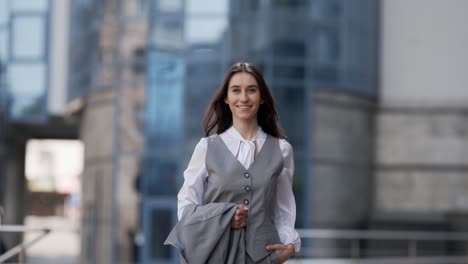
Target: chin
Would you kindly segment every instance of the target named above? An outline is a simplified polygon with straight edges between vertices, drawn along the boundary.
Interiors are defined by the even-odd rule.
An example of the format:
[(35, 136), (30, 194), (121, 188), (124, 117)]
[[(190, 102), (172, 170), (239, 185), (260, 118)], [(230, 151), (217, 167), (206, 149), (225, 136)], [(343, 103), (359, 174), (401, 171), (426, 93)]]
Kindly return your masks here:
[(239, 115), (235, 117), (239, 120), (246, 121), (251, 121), (256, 119), (256, 115)]

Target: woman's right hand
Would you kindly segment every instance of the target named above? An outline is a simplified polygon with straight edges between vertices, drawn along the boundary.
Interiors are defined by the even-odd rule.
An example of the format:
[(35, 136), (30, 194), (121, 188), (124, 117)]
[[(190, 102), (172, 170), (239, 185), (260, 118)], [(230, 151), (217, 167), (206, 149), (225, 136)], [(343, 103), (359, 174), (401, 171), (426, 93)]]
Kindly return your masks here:
[(231, 227), (235, 229), (240, 229), (246, 226), (247, 220), (247, 218), (248, 208), (242, 204), (236, 209), (236, 211), (231, 221)]

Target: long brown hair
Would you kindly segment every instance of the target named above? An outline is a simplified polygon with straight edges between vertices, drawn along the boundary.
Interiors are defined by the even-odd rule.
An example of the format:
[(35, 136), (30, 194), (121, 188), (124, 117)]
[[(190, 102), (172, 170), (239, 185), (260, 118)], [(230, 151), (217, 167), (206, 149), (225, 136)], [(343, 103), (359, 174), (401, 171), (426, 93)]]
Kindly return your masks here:
[(270, 92), (265, 80), (262, 74), (258, 68), (252, 64), (243, 62), (239, 62), (232, 65), (227, 72), (222, 83), (216, 92), (205, 114), (203, 122), (205, 136), (209, 136), (211, 131), (216, 127), (216, 133), (221, 134), (222, 133), (232, 126), (232, 113), (225, 101), (227, 95), (229, 83), (231, 79), (236, 73), (243, 72), (251, 74), (256, 80), (258, 84), (261, 97), (264, 103), (260, 105), (257, 115), (258, 124), (266, 133), (278, 138), (286, 139), (287, 137), (284, 131), (279, 124), (279, 118), (275, 106), (275, 102), (273, 97)]

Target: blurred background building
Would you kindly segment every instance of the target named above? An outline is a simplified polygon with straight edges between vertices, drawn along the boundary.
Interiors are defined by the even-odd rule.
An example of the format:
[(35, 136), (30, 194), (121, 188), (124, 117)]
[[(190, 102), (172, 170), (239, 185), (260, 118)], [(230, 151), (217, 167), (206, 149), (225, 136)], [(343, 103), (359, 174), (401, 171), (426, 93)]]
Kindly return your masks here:
[[(62, 15), (67, 13), (68, 8), (63, 1), (40, 0), (36, 1), (19, 1), (1, 0), (0, 5), (0, 205), (4, 210), (1, 224), (28, 224), (27, 216), (38, 215), (54, 215), (63, 213), (63, 210), (55, 210), (64, 206), (66, 193), (60, 193), (53, 182), (44, 188), (29, 188), (33, 185), (26, 177), (27, 171), (26, 157), (28, 142), (33, 139), (39, 140), (48, 139), (78, 139), (78, 125), (63, 118), (67, 101), (65, 96), (67, 75), (69, 17)], [(39, 155), (42, 159), (41, 166), (45, 169), (43, 174), (44, 178), (54, 179), (53, 174), (57, 165), (56, 156), (45, 147)], [(0, 239), (9, 249), (23, 239), (23, 234), (0, 233)], [(31, 174), (37, 176), (37, 170)], [(65, 175), (55, 175), (60, 177)]]
[[(182, 174), (196, 144), (203, 135), (201, 120), (208, 103), (230, 65), (238, 61), (254, 62), (262, 69), (276, 99), (281, 121), (295, 150), (296, 173), (294, 183), (298, 214), (297, 227), (303, 228), (467, 231), (468, 212), (468, 94), (466, 69), (468, 65), (468, 33), (462, 26), (467, 20), (468, 1), (460, 0), (443, 1), (435, 0), (288, 0), (237, 1), (219, 0), (75, 0), (0, 0), (0, 204), (6, 211), (4, 224), (23, 224), (28, 204), (24, 198), (28, 191), (25, 174), (26, 142), (30, 139), (80, 139), (84, 146), (84, 168), (81, 178), (81, 263), (174, 263), (178, 253), (162, 244), (176, 220), (176, 195), (183, 181)], [(312, 242), (304, 240), (304, 247), (315, 256), (339, 255), (342, 241)], [(397, 244), (383, 249), (388, 255), (400, 253)], [(443, 255), (449, 253), (443, 244), (432, 250)], [(5, 238), (9, 246), (21, 238)], [(383, 246), (370, 244), (368, 248)]]

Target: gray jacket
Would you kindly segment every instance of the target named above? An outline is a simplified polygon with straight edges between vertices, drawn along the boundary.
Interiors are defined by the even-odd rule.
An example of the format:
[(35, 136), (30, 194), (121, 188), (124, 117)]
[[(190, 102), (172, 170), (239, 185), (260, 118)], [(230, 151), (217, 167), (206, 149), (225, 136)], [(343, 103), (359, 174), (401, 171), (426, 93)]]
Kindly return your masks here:
[(206, 205), (191, 205), (186, 208), (184, 217), (179, 221), (169, 235), (164, 244), (169, 244), (174, 246), (179, 249), (181, 257), (181, 263), (200, 264), (209, 263), (218, 264), (223, 263), (232, 264), (245, 263), (245, 252), (244, 229), (231, 229), (230, 226), (232, 218), (238, 205), (231, 203), (211, 203)]

